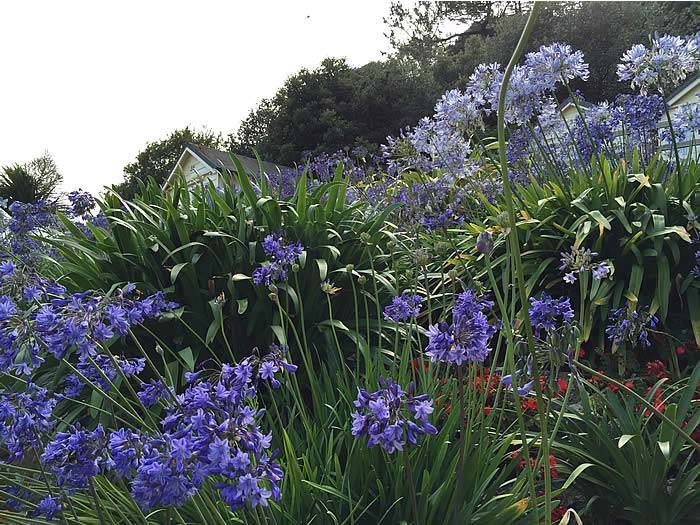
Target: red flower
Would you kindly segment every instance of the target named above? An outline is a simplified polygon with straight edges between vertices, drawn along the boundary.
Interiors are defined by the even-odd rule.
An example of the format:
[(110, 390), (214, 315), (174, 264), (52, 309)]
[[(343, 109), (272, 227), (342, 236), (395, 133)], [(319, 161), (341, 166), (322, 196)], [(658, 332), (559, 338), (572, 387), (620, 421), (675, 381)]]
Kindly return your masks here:
[(549, 458), (550, 472), (552, 479), (556, 479), (560, 476), (556, 467), (556, 459), (554, 455), (550, 455)]
[(557, 381), (560, 393), (565, 393), (568, 389), (568, 382), (561, 378), (557, 380)]
[(489, 416), (492, 410), (492, 408), (490, 405), (486, 405), (483, 410), (485, 416)]
[(628, 381), (623, 384), (627, 387), (627, 388), (631, 390), (634, 389), (634, 385), (633, 381)]
[(586, 352), (582, 346), (579, 350), (579, 358), (584, 358), (586, 356)]
[(658, 360), (654, 360), (647, 363), (646, 368), (646, 372), (649, 376), (658, 380), (664, 378), (668, 377), (665, 365), (662, 361)]
[(681, 346), (676, 347), (675, 351), (678, 356), (682, 355), (686, 353), (686, 349), (684, 346), (680, 345)]
[(612, 383), (609, 383), (608, 387), (609, 389), (610, 390), (615, 393), (619, 392), (620, 389), (619, 388), (616, 384)]
[(531, 398), (522, 401), (521, 406), (522, 410), (525, 412), (536, 412), (537, 410), (537, 404), (535, 400)]
[(557, 521), (562, 519), (566, 513), (567, 509), (568, 510), (566, 506), (562, 505), (560, 505), (560, 506), (552, 510), (551, 517), (553, 522)]

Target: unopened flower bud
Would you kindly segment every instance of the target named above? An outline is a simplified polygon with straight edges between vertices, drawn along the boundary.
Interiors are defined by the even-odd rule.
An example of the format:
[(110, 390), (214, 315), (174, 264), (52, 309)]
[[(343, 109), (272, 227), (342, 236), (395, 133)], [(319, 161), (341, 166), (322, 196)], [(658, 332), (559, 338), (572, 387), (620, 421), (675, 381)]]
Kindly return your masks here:
[(491, 234), (487, 231), (482, 231), (478, 236), (476, 243), (476, 250), (480, 253), (484, 254), (488, 254), (492, 251), (493, 247), (493, 239)]
[(164, 351), (162, 347), (160, 345), (156, 344), (155, 347), (155, 351), (160, 355), (164, 355)]
[(278, 299), (278, 297), (276, 293), (270, 293), (268, 296), (270, 300), (274, 303), (277, 303)]
[(346, 265), (346, 270), (348, 273), (352, 273), (354, 270), (354, 266), (353, 264), (350, 264)]
[(365, 285), (367, 280), (365, 276), (364, 275), (360, 275), (358, 279), (358, 283), (362, 286), (364, 286)]
[(268, 286), (268, 290), (272, 293), (277, 293), (278, 289), (276, 285), (273, 283)]
[(366, 232), (364, 232), (360, 234), (360, 240), (364, 243), (369, 243), (370, 239), (370, 235)]
[(450, 269), (448, 273), (448, 277), (453, 280), (456, 280), (457, 277), (457, 273), (455, 269), (453, 268), (454, 269)]
[(291, 267), (293, 273), (298, 273), (300, 269), (300, 265), (297, 263), (293, 263)]

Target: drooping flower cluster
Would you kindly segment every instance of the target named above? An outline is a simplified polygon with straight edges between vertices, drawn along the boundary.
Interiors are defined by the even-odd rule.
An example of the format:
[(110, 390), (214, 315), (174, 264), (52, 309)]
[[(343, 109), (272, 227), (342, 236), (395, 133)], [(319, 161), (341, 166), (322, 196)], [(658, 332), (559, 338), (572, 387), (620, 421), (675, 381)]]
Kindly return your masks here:
[(473, 290), (468, 290), (459, 295), (452, 311), (452, 324), (444, 322), (429, 327), (428, 335), (429, 341), (426, 352), (433, 362), (437, 361), (460, 365), (467, 361), (484, 362), (490, 351), (489, 343), (497, 328), (489, 322), (486, 312), (494, 306), (493, 302), (477, 295)]
[(29, 204), (16, 201), (11, 204), (8, 210), (11, 216), (7, 228), (7, 234), (4, 240), (8, 245), (3, 250), (27, 262), (36, 260), (40, 254), (50, 252), (45, 244), (33, 239), (32, 235), (39, 234), (57, 226), (59, 222), (56, 215), (57, 203), (44, 200), (40, 200)]
[[(671, 121), (677, 141), (684, 141), (696, 138), (700, 128), (700, 101), (699, 103), (687, 104), (682, 105), (676, 109), (672, 116)], [(661, 133), (662, 138), (667, 141), (671, 141), (670, 128), (664, 128)]]
[(73, 216), (86, 219), (91, 217), (91, 213), (96, 204), (94, 197), (88, 192), (77, 190), (78, 191), (73, 191), (68, 194), (68, 198), (70, 203)]
[(428, 417), (433, 411), (432, 401), (427, 394), (413, 395), (414, 384), (409, 385), (408, 392), (404, 392), (399, 385), (390, 380), (381, 378), (380, 383), (380, 390), (370, 393), (363, 389), (359, 389), (357, 397), (354, 403), (356, 410), (353, 414), (352, 435), (357, 438), (368, 435), (368, 447), (379, 445), (390, 454), (396, 451), (403, 451), (407, 444), (413, 445), (417, 444), (419, 437), (428, 434), (437, 434), (437, 429), (429, 422)]
[(195, 379), (183, 394), (177, 395), (177, 403), (170, 403), (162, 423), (163, 434), (154, 435), (140, 434), (131, 430), (121, 429), (111, 434), (109, 447), (115, 470), (125, 478), (132, 479), (132, 494), (142, 508), (149, 509), (159, 506), (178, 506), (194, 495), (209, 478), (215, 480), (222, 498), (234, 511), (246, 506), (267, 506), (270, 498), (279, 502), (282, 470), (274, 460), (277, 452), (270, 452), (271, 435), (261, 432), (259, 421), (264, 411), (253, 406), (258, 378), (273, 381), (276, 370), (271, 370), (268, 364), (294, 371), (293, 365), (282, 361), (280, 349), (273, 349), (270, 356), (263, 359), (249, 358), (235, 366), (223, 365), (220, 372), (207, 380)]
[(102, 426), (98, 425), (94, 431), (77, 428), (73, 428), (65, 432), (58, 432), (45, 448), (41, 458), (42, 463), (55, 476), (57, 485), (73, 489), (83, 489), (88, 487), (91, 479), (109, 468), (110, 462), (107, 452), (107, 438)]
[[(80, 357), (76, 366), (79, 373), (72, 373), (65, 376), (64, 381), (64, 396), (71, 398), (78, 397), (86, 385), (83, 378), (105, 392), (110, 391), (110, 382), (114, 381), (120, 373), (109, 355), (98, 354), (91, 358), (87, 356)], [(140, 373), (145, 368), (145, 358), (126, 359), (115, 355), (114, 360), (125, 377), (131, 377)]]
[(298, 242), (288, 242), (282, 233), (274, 233), (266, 236), (262, 243), (263, 250), (270, 260), (254, 270), (252, 277), (255, 284), (268, 286), (275, 282), (286, 280), (287, 270), (290, 265), (296, 262), (303, 251), (302, 245)]
[(412, 294), (405, 292), (400, 295), (393, 298), (391, 304), (387, 305), (384, 310), (384, 319), (390, 321), (399, 322), (417, 318), (420, 313), (422, 298), (420, 295)]
[(590, 270), (594, 279), (601, 280), (607, 278), (611, 272), (611, 265), (607, 262), (594, 262), (594, 259), (598, 254), (580, 246), (572, 245), (570, 252), (561, 252), (561, 256), (559, 269), (565, 272), (564, 277), (564, 281), (570, 284), (574, 283), (577, 279), (576, 275)]
[(620, 81), (628, 81), (644, 95), (649, 91), (655, 91), (667, 95), (690, 75), (700, 69), (700, 50), (695, 36), (685, 38), (677, 36), (665, 35), (656, 36), (652, 40), (650, 48), (638, 43), (623, 54), (622, 63), (618, 65), (617, 73)]
[(14, 300), (7, 296), (0, 296), (0, 369), (26, 375), (43, 361), (41, 352), (45, 349), (57, 359), (63, 358), (69, 350), (75, 348), (82, 361), (96, 354), (98, 346), (115, 336), (126, 335), (130, 327), (150, 318), (156, 318), (176, 307), (175, 303), (167, 301), (163, 292), (158, 292), (143, 299), (135, 299), (135, 286), (128, 285), (107, 297), (93, 291), (70, 294), (62, 286), (39, 279), (34, 284), (23, 289), (24, 297), (40, 304), (28, 309), (18, 308)]
[(21, 461), (26, 455), (28, 451), (41, 449), (43, 436), (47, 434), (54, 426), (54, 420), (50, 419), (57, 401), (44, 389), (39, 387), (32, 383), (28, 383), (23, 391), (15, 392), (4, 390), (0, 393), (0, 443), (7, 452), (6, 462)]
[(569, 298), (563, 298), (555, 299), (545, 292), (542, 292), (539, 299), (534, 297), (530, 297), (529, 317), (535, 336), (539, 337), (548, 332), (555, 330), (564, 324), (568, 324), (572, 322), (574, 318), (574, 312), (571, 306)]
[(650, 347), (651, 343), (649, 340), (649, 329), (654, 329), (658, 323), (658, 319), (655, 315), (651, 314), (644, 308), (639, 308), (634, 310), (624, 307), (611, 310), (608, 319), (608, 325), (606, 328), (606, 335), (614, 344), (619, 345), (627, 343), (633, 346), (640, 344), (646, 347)]

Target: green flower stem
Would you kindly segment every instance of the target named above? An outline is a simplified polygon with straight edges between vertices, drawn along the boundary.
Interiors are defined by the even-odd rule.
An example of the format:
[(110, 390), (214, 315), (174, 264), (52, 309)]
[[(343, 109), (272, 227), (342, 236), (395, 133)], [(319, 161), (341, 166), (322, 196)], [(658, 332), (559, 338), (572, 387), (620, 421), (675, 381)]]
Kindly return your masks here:
[[(510, 180), (508, 174), (508, 165), (506, 155), (505, 124), (505, 116), (504, 111), (508, 86), (514, 67), (524, 52), (528, 38), (534, 26), (535, 21), (541, 5), (535, 1), (518, 43), (505, 71), (499, 94), (499, 108), (497, 121), (499, 150), (504, 199), (508, 214), (510, 229), (508, 236), (510, 243), (510, 253), (515, 265), (521, 309), (521, 321), (525, 327), (528, 349), (533, 356), (535, 351), (532, 328), (527, 311), (527, 292), (517, 230), (517, 225)], [(547, 418), (542, 391), (542, 387), (539, 382), (539, 366), (536, 359), (533, 359), (533, 371), (540, 424), (541, 454), (545, 460), (549, 457), (549, 441), (547, 435)], [(545, 492), (544, 496), (545, 512), (544, 521), (545, 525), (551, 525), (551, 473), (546, 467), (544, 471), (545, 485)]]
[(412, 470), (410, 460), (407, 449), (404, 449), (403, 453), (403, 457), (405, 469), (406, 480), (409, 486), (411, 499), (412, 509), (415, 522), (416, 525), (420, 525), (419, 516), (416, 492)]
[(663, 96), (665, 113), (667, 120), (671, 136), (673, 149), (676, 162), (676, 168), (678, 183), (678, 196), (681, 206), (683, 205), (683, 194), (681, 182), (681, 165), (676, 136), (672, 123), (672, 120), (670, 114), (670, 110), (666, 101), (665, 95)]
[(633, 396), (643, 404), (651, 411), (663, 420), (679, 434), (684, 437), (688, 444), (692, 446), (700, 453), (700, 444), (696, 441), (667, 416), (642, 396), (618, 381), (585, 365), (577, 360), (573, 360), (576, 367), (608, 382), (614, 384), (620, 389)]
[(465, 459), (466, 437), (466, 424), (465, 407), (464, 384), (463, 378), (464, 374), (462, 365), (457, 365), (457, 374), (459, 397), (459, 416), (460, 420), (459, 424), (460, 432), (459, 457), (457, 465), (457, 479), (455, 496), (457, 501), (454, 506), (453, 525), (460, 525), (460, 516), (462, 507), (462, 503), (459, 499), (462, 493), (464, 463)]

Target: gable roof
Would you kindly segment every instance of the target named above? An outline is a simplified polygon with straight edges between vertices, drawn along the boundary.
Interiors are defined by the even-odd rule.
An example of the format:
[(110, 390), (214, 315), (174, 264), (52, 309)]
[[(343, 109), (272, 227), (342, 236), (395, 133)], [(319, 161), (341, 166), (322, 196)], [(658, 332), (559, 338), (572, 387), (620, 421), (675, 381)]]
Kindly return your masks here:
[(667, 99), (668, 106), (672, 106), (681, 99), (687, 93), (693, 89), (700, 85), (700, 73), (694, 76), (690, 77), (683, 83), (672, 93), (671, 93)]
[(236, 172), (236, 167), (231, 158), (231, 155), (236, 155), (246, 172), (256, 176), (261, 174), (260, 168), (262, 165), (262, 172), (269, 174), (274, 174), (292, 168), (265, 161), (259, 163), (257, 159), (230, 152), (221, 151), (216, 149), (191, 143), (186, 143), (185, 147), (173, 169), (167, 178), (163, 186), (164, 190), (168, 186), (171, 180), (176, 173), (183, 159), (188, 153), (194, 156), (214, 170), (222, 172), (222, 170)]

